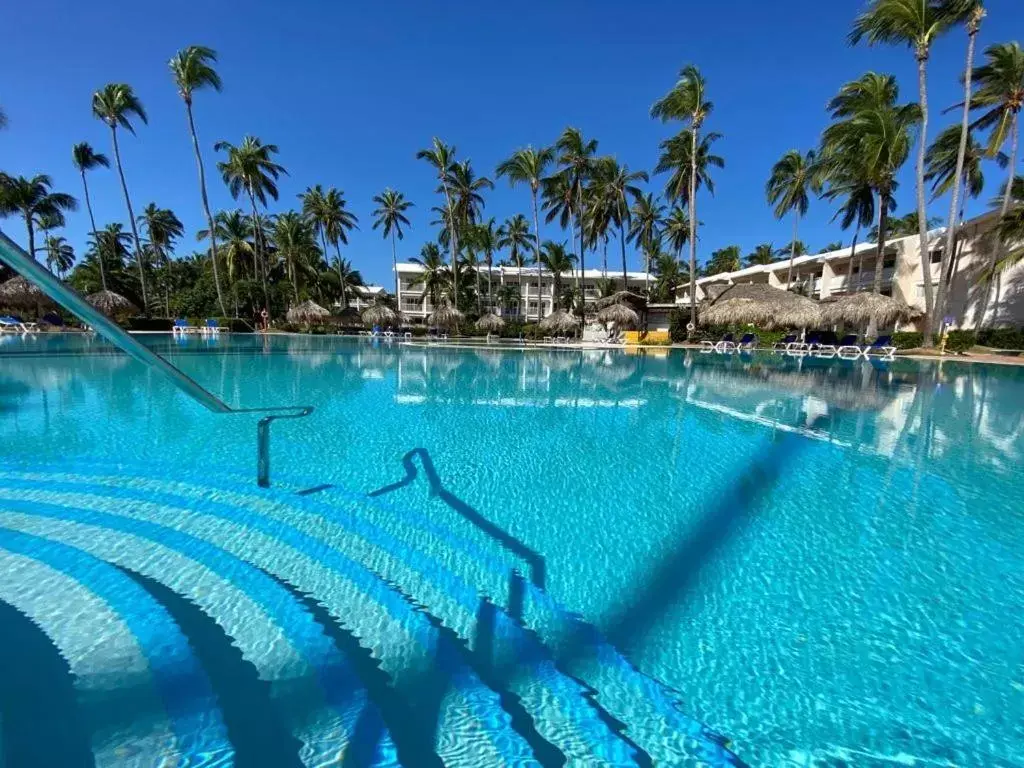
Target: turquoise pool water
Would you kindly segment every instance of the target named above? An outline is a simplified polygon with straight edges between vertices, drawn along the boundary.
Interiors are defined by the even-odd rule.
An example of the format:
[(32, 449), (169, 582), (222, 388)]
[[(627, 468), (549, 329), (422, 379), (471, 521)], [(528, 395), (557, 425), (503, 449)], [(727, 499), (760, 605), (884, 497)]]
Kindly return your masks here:
[[(856, 362), (690, 353), (454, 349), (315, 337), (144, 339), (203, 385), (234, 406), (314, 405), (311, 417), (273, 425), (273, 488), (262, 498), (255, 487), (255, 417), (210, 415), (159, 377), (102, 343), (79, 335), (0, 338), (0, 619), (10, 656), (43, 669), (39, 711), (60, 700), (69, 714), (96, 698), (117, 716), (80, 716), (52, 746), (68, 766), (88, 751), (96, 764), (148, 764), (146, 754), (202, 755), (197, 764), (327, 765), (342, 745), (376, 734), (360, 764), (416, 764), (417, 734), (392, 694), (445, 685), (431, 746), (446, 764), (645, 764), (673, 764), (670, 730), (691, 728), (696, 764), (729, 764), (730, 755), (713, 747), (719, 733), (743, 762), (755, 766), (1024, 766), (1024, 369), (989, 365)], [(27, 737), (12, 733), (26, 718), (19, 672), (0, 665), (0, 764), (24, 765)], [(554, 625), (555, 606), (577, 616), (609, 641), (601, 652)], [(633, 697), (621, 681), (640, 686), (610, 646), (661, 687)], [(229, 645), (252, 679), (224, 674)], [(492, 627), (493, 659), (480, 663), (481, 626)], [(352, 562), (371, 562), (382, 580), (352, 575)], [(279, 716), (256, 711), (257, 693), (276, 705)], [(668, 690), (682, 720), (657, 707)], [(534, 675), (542, 650), (557, 663)]]

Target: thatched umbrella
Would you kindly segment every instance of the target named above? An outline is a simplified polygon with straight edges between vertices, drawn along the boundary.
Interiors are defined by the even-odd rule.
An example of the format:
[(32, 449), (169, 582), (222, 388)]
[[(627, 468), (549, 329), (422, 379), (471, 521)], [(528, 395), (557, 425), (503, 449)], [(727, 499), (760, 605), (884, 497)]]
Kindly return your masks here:
[(559, 334), (565, 334), (576, 331), (580, 324), (580, 319), (576, 316), (559, 309), (546, 317), (538, 324), (541, 331)]
[(504, 327), (505, 323), (504, 319), (499, 316), (492, 313), (486, 313), (477, 320), (476, 325), (477, 328), (489, 332), (496, 332), (500, 330)]
[(324, 319), (330, 315), (329, 310), (317, 304), (311, 300), (307, 300), (289, 309), (286, 315), (287, 321), (291, 323), (311, 323), (315, 321)]
[(55, 304), (50, 297), (33, 283), (21, 276), (17, 276), (0, 284), (0, 306), (8, 307), (13, 309), (22, 308), (27, 309), (38, 308), (44, 305), (49, 306)]
[(449, 304), (444, 304), (429, 315), (427, 319), (428, 325), (439, 328), (446, 328), (455, 327), (463, 317), (462, 312)]
[(87, 296), (86, 301), (94, 307), (110, 317), (129, 314), (138, 312), (138, 308), (129, 300), (125, 297), (113, 291), (107, 290), (100, 290)]
[(391, 326), (396, 325), (399, 321), (399, 314), (390, 307), (382, 303), (376, 303), (362, 312), (361, 318), (364, 324), (372, 327), (377, 326)]
[(890, 326), (897, 322), (911, 320), (921, 315), (920, 311), (895, 298), (867, 292), (860, 292), (841, 297), (833, 302), (822, 305), (822, 318), (825, 323), (831, 325), (847, 324), (855, 326), (867, 324), (873, 320), (878, 326)]
[(701, 309), (700, 322), (706, 325), (754, 325), (767, 329), (782, 327), (808, 328), (817, 325), (821, 322), (821, 311), (817, 303), (798, 294), (762, 284), (737, 284), (728, 287)]
[(645, 310), (647, 306), (647, 300), (641, 295), (628, 291), (618, 291), (608, 296), (597, 299), (593, 305), (599, 310), (618, 304), (622, 304), (630, 306), (639, 312)]
[(619, 303), (607, 306), (599, 310), (597, 314), (597, 320), (602, 323), (614, 323), (617, 329), (630, 328), (635, 328), (639, 322), (639, 317), (638, 313), (625, 304)]

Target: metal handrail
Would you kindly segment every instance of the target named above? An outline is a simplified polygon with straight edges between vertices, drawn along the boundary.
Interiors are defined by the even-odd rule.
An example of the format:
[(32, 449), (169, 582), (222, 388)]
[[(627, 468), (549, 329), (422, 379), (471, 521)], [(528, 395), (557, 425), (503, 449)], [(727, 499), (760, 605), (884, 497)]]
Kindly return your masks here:
[(223, 414), (270, 414), (259, 420), (257, 427), (257, 482), (260, 487), (270, 487), (270, 426), (274, 420), (300, 418), (313, 413), (313, 406), (289, 406), (258, 408), (232, 408), (168, 361), (138, 341), (90, 304), (72, 288), (58, 279), (0, 230), (0, 260), (36, 286), (54, 300), (135, 360), (164, 374), (179, 389), (212, 412)]

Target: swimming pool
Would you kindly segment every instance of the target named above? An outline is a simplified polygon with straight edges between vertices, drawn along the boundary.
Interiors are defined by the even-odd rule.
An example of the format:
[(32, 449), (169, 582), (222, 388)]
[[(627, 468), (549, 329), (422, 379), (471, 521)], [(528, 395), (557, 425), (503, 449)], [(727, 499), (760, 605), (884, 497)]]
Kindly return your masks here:
[(672, 352), (489, 350), (390, 344), (319, 337), (145, 338), (148, 343), (232, 406), (314, 405), (312, 416), (273, 427), (273, 489), (254, 486), (255, 417), (212, 415), (101, 340), (56, 335), (1, 339), (0, 357), (0, 625), (0, 753), (15, 767), (43, 742), (58, 764), (152, 765), (153, 754), (185, 755), (202, 765), (346, 765), (662, 764), (776, 766), (901, 765), (1024, 766), (1024, 456), (1024, 368), (955, 363), (874, 363)]

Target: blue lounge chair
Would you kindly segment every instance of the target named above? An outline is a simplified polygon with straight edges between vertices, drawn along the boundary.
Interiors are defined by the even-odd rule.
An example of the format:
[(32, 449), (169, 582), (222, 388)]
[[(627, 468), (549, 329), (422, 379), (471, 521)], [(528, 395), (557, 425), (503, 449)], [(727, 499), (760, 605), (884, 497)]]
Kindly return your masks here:
[(735, 345), (735, 351), (747, 351), (755, 349), (757, 346), (758, 340), (756, 335), (752, 333), (746, 333)]
[(855, 357), (859, 356), (861, 351), (857, 344), (858, 336), (855, 334), (848, 334), (835, 343), (823, 343), (818, 346), (817, 352), (819, 356), (828, 357), (841, 356), (848, 355), (852, 349)]
[(873, 353), (879, 354), (885, 359), (892, 359), (897, 349), (892, 343), (892, 335), (884, 335), (876, 338), (872, 344), (863, 348), (863, 354), (866, 359)]
[(202, 334), (205, 336), (219, 336), (221, 328), (217, 319), (213, 318), (209, 318), (205, 321), (205, 325), (201, 329)]
[(791, 345), (798, 342), (798, 334), (787, 334), (783, 339), (775, 343), (772, 349), (773, 353), (787, 351)]
[(25, 322), (20, 317), (11, 315), (0, 316), (0, 332), (8, 331), (22, 334), (35, 333), (37, 329), (37, 324), (33, 322)]
[(188, 324), (187, 320), (183, 319), (177, 319), (173, 321), (172, 330), (172, 335), (179, 336), (179, 335), (183, 336), (197, 331), (198, 329)]
[(795, 342), (789, 345), (787, 349), (787, 354), (794, 355), (805, 355), (815, 350), (821, 342), (821, 332), (815, 331), (808, 334), (802, 342)]
[(701, 351), (706, 353), (713, 352), (722, 352), (727, 351), (730, 347), (734, 346), (734, 334), (728, 332), (717, 342), (706, 340), (701, 341)]

